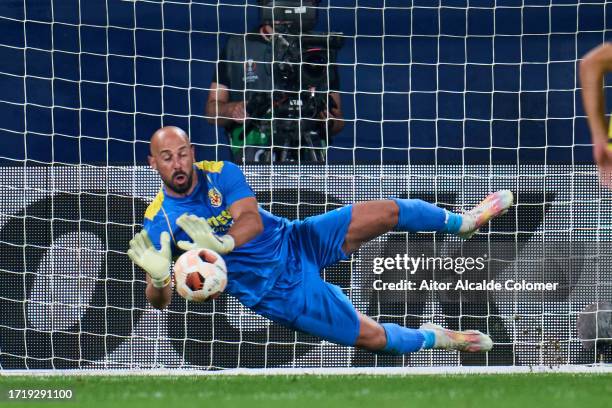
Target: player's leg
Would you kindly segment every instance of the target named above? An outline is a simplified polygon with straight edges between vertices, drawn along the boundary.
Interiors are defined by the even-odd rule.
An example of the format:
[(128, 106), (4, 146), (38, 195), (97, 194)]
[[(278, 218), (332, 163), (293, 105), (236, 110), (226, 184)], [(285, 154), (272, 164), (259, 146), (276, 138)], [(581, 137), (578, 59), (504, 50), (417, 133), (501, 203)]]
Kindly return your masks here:
[[(301, 312), (288, 324), (277, 319), (280, 323), (301, 331), (317, 336), (334, 343), (362, 348), (379, 353), (401, 355), (429, 348), (438, 348), (473, 352), (490, 350), (493, 346), (490, 337), (477, 331), (465, 331), (461, 332), (446, 330), (438, 326), (427, 324), (418, 329), (407, 328), (391, 323), (380, 324), (357, 311), (349, 299), (339, 287), (325, 282), (320, 278), (314, 262), (307, 264), (304, 272), (302, 284), (295, 288), (288, 288), (294, 295), (288, 295), (283, 291), (278, 291), (274, 297), (283, 297), (283, 302), (273, 301), (277, 305), (273, 307), (258, 305), (254, 310), (269, 318), (275, 318), (275, 310), (284, 310), (292, 304), (299, 304)], [(265, 299), (267, 303), (271, 296), (270, 292)]]
[(347, 254), (355, 251), (364, 243), (391, 230), (416, 232), (423, 231), (436, 231), (456, 234), (466, 239), (470, 237), (483, 225), (495, 217), (504, 214), (513, 203), (513, 194), (508, 190), (501, 190), (488, 196), (472, 210), (463, 214), (457, 214), (418, 199), (395, 199), (364, 202), (353, 204), (351, 220), (341, 249)]
[[(468, 351), (488, 351), (492, 345), (490, 338), (482, 333), (474, 331), (457, 332), (430, 325), (419, 329), (412, 329), (389, 323), (380, 324), (356, 311), (349, 299), (337, 286), (326, 283), (319, 276), (318, 270), (345, 258), (363, 243), (394, 228), (401, 231), (445, 231), (457, 233), (471, 233), (495, 216), (502, 214), (513, 202), (512, 192), (493, 193), (466, 215), (458, 215), (419, 200), (386, 200), (355, 204), (317, 216), (309, 218), (298, 224), (293, 232), (303, 273), (303, 283), (300, 287), (301, 294), (290, 301), (281, 302), (285, 309), (288, 303), (300, 303), (301, 312), (288, 326), (339, 344), (361, 347), (376, 352), (392, 354), (404, 354), (426, 348), (441, 348)], [(255, 311), (269, 317), (259, 306)], [(345, 247), (347, 236), (351, 247)], [(461, 223), (468, 226), (462, 230)]]
[(461, 331), (454, 331), (445, 329), (440, 326), (429, 323), (423, 325), (418, 329), (407, 328), (393, 323), (386, 323), (380, 324), (357, 311), (360, 326), (358, 338), (354, 346), (376, 352), (387, 354), (400, 355), (431, 348), (472, 352), (485, 352), (491, 350), (493, 343), (489, 336), (475, 330)]

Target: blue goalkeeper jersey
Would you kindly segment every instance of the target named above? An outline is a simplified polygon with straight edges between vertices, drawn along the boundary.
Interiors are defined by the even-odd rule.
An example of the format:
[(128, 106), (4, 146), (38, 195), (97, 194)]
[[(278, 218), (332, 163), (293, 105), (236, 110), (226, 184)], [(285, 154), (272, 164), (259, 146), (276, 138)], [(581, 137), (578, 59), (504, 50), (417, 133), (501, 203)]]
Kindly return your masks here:
[[(218, 235), (226, 234), (234, 222), (228, 208), (235, 202), (246, 197), (255, 197), (253, 192), (239, 167), (230, 162), (217, 162), (204, 161), (193, 164), (198, 176), (198, 182), (191, 194), (185, 197), (178, 198), (166, 195), (164, 186), (145, 212), (144, 227), (156, 248), (160, 249), (160, 234), (164, 231), (169, 231), (171, 238), (172, 255), (176, 257), (182, 252), (176, 245), (179, 240), (192, 240), (176, 223), (177, 218), (186, 213), (204, 217)], [(288, 235), (291, 222), (286, 219), (275, 216), (260, 207), (259, 211), (264, 227), (263, 232), (252, 240), (223, 256), (228, 268), (228, 284), (226, 291), (237, 298), (247, 307), (257, 304), (263, 295), (271, 288), (279, 274), (284, 270), (288, 249)]]

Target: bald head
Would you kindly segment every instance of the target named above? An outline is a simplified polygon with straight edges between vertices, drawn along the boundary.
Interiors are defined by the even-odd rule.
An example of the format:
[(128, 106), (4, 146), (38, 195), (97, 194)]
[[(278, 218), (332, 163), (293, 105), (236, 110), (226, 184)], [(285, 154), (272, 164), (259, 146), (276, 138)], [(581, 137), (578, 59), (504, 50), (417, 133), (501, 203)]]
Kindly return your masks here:
[(175, 126), (167, 126), (159, 129), (153, 134), (150, 140), (150, 152), (152, 156), (156, 156), (162, 151), (167, 148), (178, 145), (190, 145), (189, 138), (186, 132), (180, 128)]
[[(150, 148), (149, 163), (153, 169), (157, 170), (167, 188), (169, 194), (183, 195), (189, 193), (194, 185), (194, 178), (193, 165), (195, 160), (194, 153), (187, 134), (181, 128), (173, 126), (159, 128), (152, 136), (150, 142)], [(195, 180), (197, 183), (197, 175)]]

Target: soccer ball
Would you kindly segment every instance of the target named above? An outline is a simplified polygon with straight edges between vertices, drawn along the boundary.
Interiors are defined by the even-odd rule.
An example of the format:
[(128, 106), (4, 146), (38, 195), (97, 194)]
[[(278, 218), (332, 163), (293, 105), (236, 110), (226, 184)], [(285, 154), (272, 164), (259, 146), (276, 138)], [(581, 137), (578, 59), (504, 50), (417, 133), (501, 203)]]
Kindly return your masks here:
[(197, 302), (202, 302), (208, 299), (217, 297), (225, 288), (227, 284), (227, 270), (225, 262), (219, 254), (209, 249), (194, 249), (188, 251), (183, 254), (176, 260), (174, 268), (174, 276), (177, 293), (187, 300)]

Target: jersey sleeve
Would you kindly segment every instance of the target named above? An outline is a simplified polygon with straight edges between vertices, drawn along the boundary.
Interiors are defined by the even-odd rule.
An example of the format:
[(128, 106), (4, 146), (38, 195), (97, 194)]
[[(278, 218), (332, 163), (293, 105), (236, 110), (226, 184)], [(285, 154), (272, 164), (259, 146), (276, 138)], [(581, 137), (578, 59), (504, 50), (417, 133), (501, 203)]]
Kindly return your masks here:
[(228, 207), (238, 200), (249, 197), (254, 197), (255, 195), (247, 182), (242, 170), (235, 164), (231, 162), (225, 162), (220, 176), (220, 187), (225, 198), (226, 204)]

